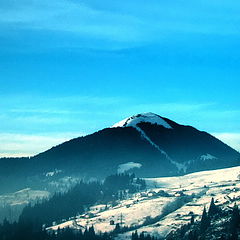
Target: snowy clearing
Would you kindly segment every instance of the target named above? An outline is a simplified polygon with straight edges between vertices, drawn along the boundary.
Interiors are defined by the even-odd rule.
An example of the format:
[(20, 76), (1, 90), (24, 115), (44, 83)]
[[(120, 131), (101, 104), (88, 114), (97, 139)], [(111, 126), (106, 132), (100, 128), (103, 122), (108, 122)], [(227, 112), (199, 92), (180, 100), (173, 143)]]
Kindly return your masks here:
[(233, 168), (200, 172), (177, 177), (149, 178), (145, 179), (148, 187), (147, 190), (131, 195), (126, 200), (118, 201), (116, 206), (112, 206), (98, 205), (91, 207), (87, 214), (79, 216), (75, 216), (70, 220), (48, 228), (56, 231), (59, 228), (69, 227), (78, 229), (93, 226), (97, 232), (108, 232), (113, 230), (118, 222), (121, 226), (127, 226), (133, 229), (123, 234), (119, 234), (115, 239), (130, 239), (132, 231), (138, 230), (138, 232), (147, 232), (157, 236), (166, 236), (170, 231), (174, 230), (184, 224), (189, 222), (192, 215), (198, 220), (201, 215), (204, 206), (208, 207), (213, 196), (217, 205), (233, 205), (235, 202), (240, 203), (240, 167)]

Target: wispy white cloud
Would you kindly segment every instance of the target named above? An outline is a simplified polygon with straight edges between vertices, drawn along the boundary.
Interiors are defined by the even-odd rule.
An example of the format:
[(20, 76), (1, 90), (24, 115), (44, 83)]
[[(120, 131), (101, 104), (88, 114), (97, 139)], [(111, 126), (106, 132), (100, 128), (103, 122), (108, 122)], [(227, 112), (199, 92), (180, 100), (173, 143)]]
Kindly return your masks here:
[(110, 97), (89, 96), (85, 96), (77, 95), (79, 96), (73, 95), (75, 96), (65, 96), (54, 98), (50, 98), (49, 100), (59, 103), (67, 103), (74, 104), (72, 103), (81, 104), (85, 104), (102, 105), (114, 105), (120, 102), (126, 101), (126, 98), (117, 97), (113, 97), (109, 96)]
[(138, 113), (145, 112), (153, 112), (165, 117), (169, 118), (183, 124), (193, 124), (193, 125), (197, 122), (192, 122), (193, 119), (198, 117), (201, 114), (205, 115), (203, 114), (205, 113), (214, 107), (216, 104), (212, 102), (207, 103), (203, 103), (171, 102), (165, 102), (159, 103), (155, 102), (157, 103), (141, 103), (133, 104), (128, 106), (124, 109), (124, 113), (131, 115)]
[(161, 103), (143, 104), (140, 104), (134, 107), (136, 111), (136, 109), (142, 110), (140, 109), (143, 109), (150, 110), (154, 112), (162, 112), (167, 113), (176, 112), (183, 112), (196, 111), (202, 109), (206, 109), (215, 105), (216, 103), (211, 102), (209, 103), (197, 103), (171, 102), (163, 103), (165, 102)]
[[(103, 128), (111, 124), (111, 120), (112, 114), (111, 109), (116, 108), (116, 105), (123, 105), (126, 101), (126, 99), (115, 97), (81, 96), (43, 97), (39, 97), (23, 96), (18, 95), (14, 96), (1, 96), (2, 102), (1, 100), (0, 107), (1, 111), (0, 118), (1, 122), (0, 131), (1, 136), (0, 141), (2, 143), (1, 148), (2, 154), (9, 152), (8, 156), (11, 154), (28, 155), (33, 152), (35, 153), (47, 148), (46, 146), (51, 147), (54, 143), (67, 138), (66, 132), (76, 133), (78, 135), (83, 132), (86, 133), (90, 133)], [(26, 134), (28, 138), (36, 136), (36, 141), (31, 141), (27, 142), (24, 138)], [(9, 131), (12, 135), (5, 135), (5, 131)], [(59, 139), (58, 135), (62, 137)], [(33, 150), (35, 145), (35, 150)]]
[(31, 134), (33, 135), (28, 134), (6, 133), (0, 133), (0, 157), (17, 156), (31, 156), (44, 151), (56, 145), (60, 144), (65, 141), (69, 140), (73, 138), (85, 135), (84, 133), (75, 133), (64, 132), (60, 133), (46, 133), (41, 135)]
[(20, 29), (29, 29), (67, 33), (71, 33), (80, 36), (84, 36), (93, 37), (99, 39), (103, 38), (104, 39), (119, 41), (135, 41), (140, 38), (144, 37), (138, 27), (143, 26), (144, 22), (133, 16), (125, 14), (113, 13), (109, 11), (100, 10), (92, 8), (86, 4), (63, 0), (54, 1), (49, 1), (45, 0), (41, 1), (32, 1), (24, 0), (20, 4), (16, 3), (11, 6), (0, 11), (0, 23), (10, 24), (14, 25)]
[[(225, 34), (239, 35), (239, 31), (238, 24), (240, 17), (238, 13), (235, 9), (240, 9), (240, 5), (235, 1), (230, 3), (226, 0), (220, 3), (215, 1), (210, 3), (206, 0), (198, 2), (187, 1), (183, 3), (175, 1), (168, 2), (158, 1), (151, 1), (147, 3), (144, 1), (134, 1), (131, 3), (124, 3), (102, 2), (101, 7), (86, 1), (54, 0), (50, 1), (44, 0), (40, 1), (32, 0), (27, 0), (17, 1), (9, 0), (9, 4), (4, 4), (0, 11), (0, 25), (4, 26), (8, 28), (14, 27), (20, 30), (25, 30), (48, 31), (63, 34), (70, 34), (85, 41), (85, 44), (92, 48), (98, 48), (102, 44), (89, 41), (91, 39), (106, 40), (109, 44), (104, 46), (113, 47), (113, 42), (120, 43), (134, 43), (134, 45), (162, 40), (164, 41), (171, 36), (178, 36), (190, 33), (227, 35)], [(80, 46), (83, 46), (83, 42), (79, 41)], [(65, 41), (61, 41), (63, 45)]]
[(211, 134), (215, 136), (233, 148), (239, 151), (240, 153), (240, 133), (213, 133)]
[(81, 105), (82, 104), (86, 104), (98, 106), (103, 105), (112, 105), (116, 104), (120, 102), (127, 101), (127, 99), (122, 97), (114, 96), (97, 96), (75, 95), (68, 96), (62, 95), (60, 95), (56, 97), (52, 96), (33, 95), (23, 94), (15, 94), (13, 95), (0, 95), (0, 98), (5, 100), (4, 101), (0, 103), (0, 107), (4, 108), (4, 106), (9, 105), (14, 106), (16, 107), (12, 110), (17, 110), (18, 108), (22, 108), (25, 106), (31, 106), (34, 104), (38, 109), (42, 106), (62, 106), (70, 104), (77, 104)]
[(34, 122), (61, 122), (65, 120), (69, 117), (71, 119), (75, 114), (78, 118), (79, 123), (81, 123), (81, 119), (83, 119), (87, 116), (94, 114), (95, 115), (108, 115), (110, 112), (103, 110), (106, 109), (113, 108), (117, 105), (127, 103), (128, 99), (124, 98), (116, 97), (109, 97), (87, 96), (66, 96), (52, 97), (34, 96), (0, 96), (3, 101), (0, 104), (1, 112), (0, 117), (1, 119), (12, 118), (16, 120), (28, 120)]

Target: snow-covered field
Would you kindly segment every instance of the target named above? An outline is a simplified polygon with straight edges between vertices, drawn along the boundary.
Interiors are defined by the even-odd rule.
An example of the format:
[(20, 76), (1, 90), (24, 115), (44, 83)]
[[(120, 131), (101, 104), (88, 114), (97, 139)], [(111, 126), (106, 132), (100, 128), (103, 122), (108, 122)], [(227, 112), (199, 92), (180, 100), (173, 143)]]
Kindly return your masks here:
[(74, 228), (82, 228), (89, 227), (93, 225), (96, 231), (107, 232), (111, 231), (115, 228), (115, 224), (118, 223), (123, 226), (132, 227), (132, 231), (127, 232), (123, 234), (118, 235), (116, 239), (129, 239), (133, 230), (148, 232), (157, 236), (165, 236), (171, 231), (179, 227), (183, 224), (189, 222), (192, 215), (198, 220), (202, 213), (204, 206), (208, 207), (211, 199), (213, 196), (217, 205), (230, 206), (235, 202), (240, 203), (240, 167), (233, 168), (200, 172), (178, 177), (152, 178), (145, 179), (148, 187), (146, 191), (132, 195), (126, 200), (119, 201), (116, 206), (110, 206), (100, 205), (91, 207), (88, 213), (84, 215), (75, 217), (58, 225), (53, 226), (49, 229), (55, 230), (59, 228), (69, 227)]

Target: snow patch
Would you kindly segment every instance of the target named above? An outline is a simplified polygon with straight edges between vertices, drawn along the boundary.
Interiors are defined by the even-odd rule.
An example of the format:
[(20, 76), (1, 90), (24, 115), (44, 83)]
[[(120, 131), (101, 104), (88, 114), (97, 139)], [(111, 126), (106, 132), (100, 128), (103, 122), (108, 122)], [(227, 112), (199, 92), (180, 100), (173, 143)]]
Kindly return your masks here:
[(128, 163), (122, 164), (121, 163), (118, 167), (118, 173), (123, 173), (131, 169), (136, 168), (141, 168), (142, 166), (143, 165), (139, 163), (129, 162)]
[(167, 155), (166, 152), (159, 148), (159, 146), (152, 141), (140, 127), (136, 126), (135, 128), (140, 132), (142, 137), (147, 140), (150, 144), (159, 150), (162, 154)]
[(57, 174), (62, 172), (62, 170), (55, 169), (54, 171), (48, 172), (44, 175), (47, 177), (52, 177)]
[(204, 161), (209, 160), (213, 160), (218, 158), (210, 154), (205, 154), (207, 155), (203, 155), (199, 158)]
[(138, 123), (144, 122), (148, 123), (155, 124), (162, 126), (168, 129), (172, 129), (172, 127), (164, 120), (159, 116), (153, 113), (141, 113), (143, 114), (138, 114), (131, 117), (125, 119), (113, 125), (112, 128), (119, 127), (134, 127), (136, 128)]
[(187, 162), (181, 163), (177, 163), (179, 162), (174, 161), (170, 158), (168, 156), (168, 158), (172, 164), (176, 166), (179, 172), (183, 171), (183, 173), (186, 173), (187, 169)]

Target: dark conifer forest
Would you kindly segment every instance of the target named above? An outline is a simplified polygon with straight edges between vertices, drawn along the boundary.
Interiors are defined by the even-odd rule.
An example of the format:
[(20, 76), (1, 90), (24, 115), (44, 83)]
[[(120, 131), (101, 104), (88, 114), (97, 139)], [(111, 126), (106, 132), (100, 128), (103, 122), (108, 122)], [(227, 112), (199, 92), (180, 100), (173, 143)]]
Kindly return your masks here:
[(41, 201), (33, 205), (30, 204), (24, 208), (18, 222), (10, 223), (5, 219), (0, 226), (0, 240), (46, 240), (78, 240), (110, 239), (113, 234), (106, 234), (96, 235), (93, 227), (78, 231), (67, 228), (54, 232), (45, 230), (47, 227), (52, 225), (53, 222), (60, 222), (64, 219), (68, 219), (71, 217), (84, 213), (85, 209), (97, 203), (106, 204), (110, 204), (119, 199), (123, 199), (127, 194), (137, 192), (146, 187), (145, 181), (139, 178), (135, 178), (135, 174), (116, 174), (108, 177), (102, 182), (90, 182), (86, 183), (82, 181), (77, 184), (65, 193), (56, 193), (49, 199)]
[(222, 208), (218, 206), (214, 203), (214, 199), (212, 198), (209, 209), (208, 210), (204, 207), (200, 221), (194, 221), (194, 215), (191, 219), (190, 223), (186, 224), (181, 227), (176, 231), (169, 234), (166, 239), (169, 240), (210, 240), (214, 239), (225, 240), (238, 240), (240, 233), (240, 213), (239, 208), (236, 204), (232, 207), (228, 205), (228, 208)]

